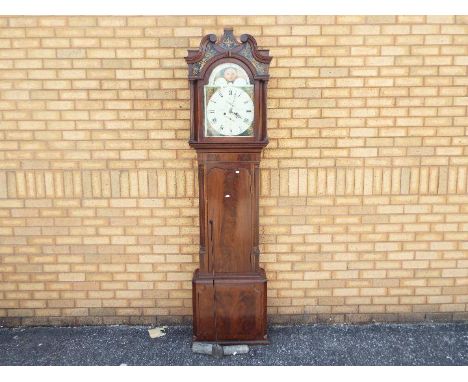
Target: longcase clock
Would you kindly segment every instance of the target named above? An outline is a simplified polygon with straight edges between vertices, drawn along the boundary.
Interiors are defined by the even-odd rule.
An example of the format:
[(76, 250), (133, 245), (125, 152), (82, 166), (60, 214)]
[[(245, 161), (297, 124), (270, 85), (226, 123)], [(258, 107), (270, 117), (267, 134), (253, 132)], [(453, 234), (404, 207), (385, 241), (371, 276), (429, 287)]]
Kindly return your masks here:
[(266, 310), (267, 282), (264, 270), (259, 267), (259, 166), (262, 149), (268, 144), (267, 132), (266, 101), (269, 64), (271, 60), (268, 50), (258, 49), (255, 39), (250, 35), (244, 34), (237, 40), (229, 27), (219, 40), (211, 33), (202, 39), (198, 50), (189, 50), (186, 59), (189, 71), (191, 114), (190, 146), (197, 150), (199, 189), (200, 242), (200, 265), (193, 275), (193, 340), (198, 341), (208, 341), (222, 344), (237, 343), (268, 343)]

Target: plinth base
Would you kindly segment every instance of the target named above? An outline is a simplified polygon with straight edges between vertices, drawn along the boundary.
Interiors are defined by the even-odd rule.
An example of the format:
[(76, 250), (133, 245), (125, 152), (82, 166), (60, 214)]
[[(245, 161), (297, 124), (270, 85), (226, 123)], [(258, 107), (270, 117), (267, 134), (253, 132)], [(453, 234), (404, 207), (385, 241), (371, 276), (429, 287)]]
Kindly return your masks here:
[(200, 275), (198, 268), (194, 273), (193, 282), (193, 340), (201, 342), (212, 342), (220, 344), (268, 344), (267, 331), (266, 299), (267, 293), (267, 282), (264, 270), (260, 269), (259, 274), (237, 275), (232, 274), (226, 275)]

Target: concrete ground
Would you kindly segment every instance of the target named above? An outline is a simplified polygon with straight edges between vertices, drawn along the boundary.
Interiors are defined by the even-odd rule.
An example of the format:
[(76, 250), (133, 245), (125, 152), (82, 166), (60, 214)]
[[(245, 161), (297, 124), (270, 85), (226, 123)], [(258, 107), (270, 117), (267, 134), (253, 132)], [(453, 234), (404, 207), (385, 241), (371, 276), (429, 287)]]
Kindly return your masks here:
[(148, 333), (148, 327), (115, 326), (97, 327), (70, 327), (0, 328), (0, 365), (206, 365), (468, 365), (468, 323), (452, 323), (448, 324), (398, 324), (270, 326), (269, 333), (271, 344), (267, 346), (251, 346), (249, 354), (226, 356), (220, 360), (210, 356), (191, 353), (191, 326), (173, 326), (166, 329), (166, 335), (152, 340)]

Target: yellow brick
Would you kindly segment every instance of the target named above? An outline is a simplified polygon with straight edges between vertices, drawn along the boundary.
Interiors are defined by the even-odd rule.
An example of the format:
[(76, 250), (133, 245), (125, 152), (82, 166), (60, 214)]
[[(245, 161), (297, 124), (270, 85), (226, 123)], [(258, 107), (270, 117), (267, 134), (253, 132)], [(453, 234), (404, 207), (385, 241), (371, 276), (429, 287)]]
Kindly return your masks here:
[(305, 45), (306, 41), (306, 37), (296, 36), (287, 37), (289, 36), (283, 36), (278, 38), (278, 44), (281, 46), (301, 46)]

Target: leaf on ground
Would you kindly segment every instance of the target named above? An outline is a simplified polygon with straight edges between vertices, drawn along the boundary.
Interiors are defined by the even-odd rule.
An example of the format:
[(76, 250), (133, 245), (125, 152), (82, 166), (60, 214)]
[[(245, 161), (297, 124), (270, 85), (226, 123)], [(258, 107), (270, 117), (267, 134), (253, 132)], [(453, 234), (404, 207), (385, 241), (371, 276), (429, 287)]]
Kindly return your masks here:
[(168, 327), (166, 326), (160, 326), (162, 327), (158, 327), (151, 329), (149, 329), (148, 332), (150, 336), (150, 338), (157, 338), (166, 335), (165, 330)]

